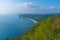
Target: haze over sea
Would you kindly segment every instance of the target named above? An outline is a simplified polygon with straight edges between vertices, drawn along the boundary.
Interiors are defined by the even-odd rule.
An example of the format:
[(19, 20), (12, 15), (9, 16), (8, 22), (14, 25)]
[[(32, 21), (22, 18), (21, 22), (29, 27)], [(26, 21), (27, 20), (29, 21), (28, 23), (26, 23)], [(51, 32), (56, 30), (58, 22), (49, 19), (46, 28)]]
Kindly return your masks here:
[(8, 38), (15, 37), (20, 37), (21, 36), (35, 24), (35, 23), (30, 20), (23, 18), (19, 18), (18, 15), (10, 14), (6, 14), (4, 15), (0, 15), (0, 40), (4, 40), (7, 36)]

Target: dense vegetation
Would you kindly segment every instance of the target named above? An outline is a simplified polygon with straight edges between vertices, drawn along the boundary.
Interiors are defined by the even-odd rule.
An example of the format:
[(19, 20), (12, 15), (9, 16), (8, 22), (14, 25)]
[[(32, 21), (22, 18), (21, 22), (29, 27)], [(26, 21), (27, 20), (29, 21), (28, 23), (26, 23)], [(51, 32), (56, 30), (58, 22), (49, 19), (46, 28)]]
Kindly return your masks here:
[[(60, 14), (56, 15), (51, 17), (49, 17), (46, 19), (41, 21), (34, 26), (34, 27), (21, 37), (20, 38), (16, 38), (16, 40), (60, 40)], [(14, 40), (14, 38), (9, 39), (12, 40)], [(7, 37), (6, 40), (9, 40)]]
[(60, 15), (55, 15), (57, 16), (50, 17), (44, 20), (43, 20), (40, 22), (33, 28), (20, 38), (22, 39), (20, 40), (60, 40)]

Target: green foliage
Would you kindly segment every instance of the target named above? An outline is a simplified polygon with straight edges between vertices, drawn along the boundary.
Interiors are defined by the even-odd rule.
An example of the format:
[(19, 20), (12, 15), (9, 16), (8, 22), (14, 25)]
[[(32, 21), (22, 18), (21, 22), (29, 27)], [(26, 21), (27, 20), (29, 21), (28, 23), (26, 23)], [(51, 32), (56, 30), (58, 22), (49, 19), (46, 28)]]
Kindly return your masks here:
[(13, 37), (9, 38), (11, 39), (7, 38), (4, 40), (21, 40), (21, 39), (17, 37), (16, 39)]
[(20, 40), (20, 38), (16, 38), (16, 40)]
[(50, 17), (44, 20), (43, 20), (36, 25), (24, 35), (21, 37), (21, 40), (60, 40), (60, 15), (55, 15), (57, 16)]
[(14, 37), (11, 37), (10, 40), (14, 40)]
[(9, 40), (9, 38), (5, 38), (5, 40)]

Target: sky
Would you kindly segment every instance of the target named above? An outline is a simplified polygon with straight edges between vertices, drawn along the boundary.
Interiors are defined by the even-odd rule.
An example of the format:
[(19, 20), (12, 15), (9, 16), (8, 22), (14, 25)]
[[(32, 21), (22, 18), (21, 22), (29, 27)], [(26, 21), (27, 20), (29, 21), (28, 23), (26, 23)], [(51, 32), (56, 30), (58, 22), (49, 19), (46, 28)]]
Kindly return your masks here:
[(0, 14), (6, 14), (9, 13), (7, 14), (14, 13), (60, 13), (60, 0), (0, 0)]

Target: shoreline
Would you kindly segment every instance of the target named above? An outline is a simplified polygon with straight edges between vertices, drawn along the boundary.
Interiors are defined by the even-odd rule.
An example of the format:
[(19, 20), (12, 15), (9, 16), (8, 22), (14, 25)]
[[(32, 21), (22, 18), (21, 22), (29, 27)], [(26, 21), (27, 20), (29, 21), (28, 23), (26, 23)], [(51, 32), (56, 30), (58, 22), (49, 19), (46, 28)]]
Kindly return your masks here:
[(32, 21), (35, 23), (37, 23), (37, 21), (33, 19), (29, 18), (25, 18)]

